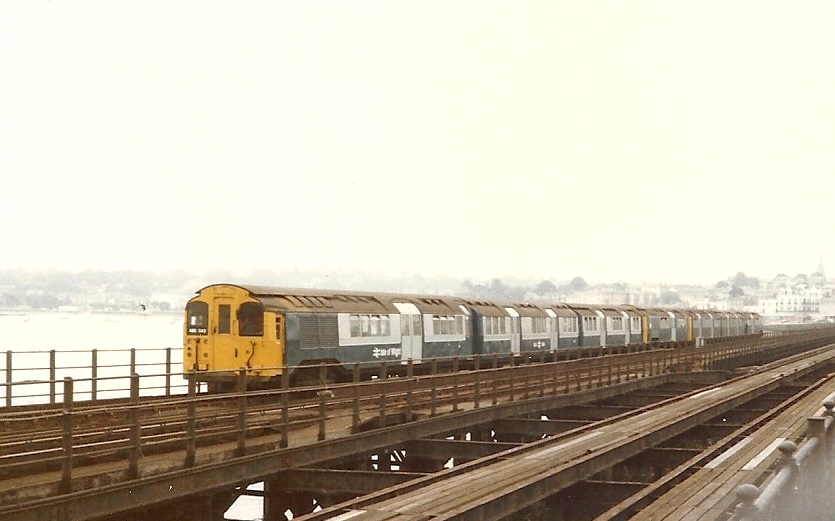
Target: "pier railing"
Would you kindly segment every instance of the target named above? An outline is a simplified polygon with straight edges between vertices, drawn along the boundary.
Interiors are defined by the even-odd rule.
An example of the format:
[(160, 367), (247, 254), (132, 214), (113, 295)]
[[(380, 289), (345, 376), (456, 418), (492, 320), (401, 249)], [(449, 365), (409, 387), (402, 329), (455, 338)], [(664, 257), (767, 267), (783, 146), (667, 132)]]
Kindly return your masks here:
[(75, 396), (80, 399), (96, 402), (100, 400), (128, 397), (130, 389), (129, 375), (137, 374), (143, 376), (143, 386), (141, 392), (143, 396), (168, 396), (187, 393), (187, 385), (181, 374), (182, 348), (169, 348), (158, 349), (86, 350), (6, 351), (2, 367), (3, 381), (0, 386), (5, 407), (42, 404), (56, 404), (62, 401), (62, 383), (65, 378), (72, 378), (75, 383)]
[(835, 497), (831, 492), (832, 479), (835, 475), (835, 466), (833, 460), (833, 440), (835, 432), (835, 400), (831, 394), (823, 404), (823, 411), (808, 418), (806, 437), (799, 445), (791, 441), (785, 440), (777, 447), (781, 454), (777, 464), (776, 473), (760, 487), (751, 483), (740, 486), (735, 492), (737, 504), (729, 521), (791, 521), (803, 519), (829, 519), (835, 505)]
[[(19, 406), (58, 405), (64, 402), (63, 383), (67, 377), (74, 381), (74, 401), (88, 401), (94, 404), (103, 400), (124, 399), (130, 396), (132, 375), (140, 375), (141, 381), (140, 396), (183, 396), (188, 394), (188, 384), (184, 375), (189, 369), (182, 366), (182, 348), (71, 351), (55, 350), (0, 353), (0, 408), (8, 409)], [(499, 364), (529, 364), (599, 357), (658, 349), (661, 353), (656, 362), (661, 365), (674, 348), (686, 346), (691, 355), (674, 363), (668, 357), (665, 366), (646, 370), (684, 372), (695, 370), (729, 369), (735, 366), (762, 363), (762, 354), (771, 345), (785, 344), (788, 338), (811, 338), (832, 333), (823, 330), (788, 333), (771, 333), (760, 336), (729, 338), (694, 348), (693, 342), (640, 345), (578, 348), (525, 352), (501, 359)], [(485, 367), (490, 364), (492, 355), (461, 357), (460, 366), (452, 359), (424, 360), (422, 366), (437, 365), (430, 374), (472, 369), (475, 363)], [(347, 370), (344, 364), (322, 364), (316, 367), (304, 366), (303, 371), (321, 371), (321, 378), (306, 383), (324, 383), (331, 370)], [(389, 361), (390, 372), (399, 371), (401, 376), (411, 376), (411, 372), (403, 374), (405, 363)], [(379, 362), (358, 365), (363, 372), (379, 367)], [(206, 384), (198, 382), (196, 392), (206, 391)], [(295, 370), (288, 367), (281, 370)]]

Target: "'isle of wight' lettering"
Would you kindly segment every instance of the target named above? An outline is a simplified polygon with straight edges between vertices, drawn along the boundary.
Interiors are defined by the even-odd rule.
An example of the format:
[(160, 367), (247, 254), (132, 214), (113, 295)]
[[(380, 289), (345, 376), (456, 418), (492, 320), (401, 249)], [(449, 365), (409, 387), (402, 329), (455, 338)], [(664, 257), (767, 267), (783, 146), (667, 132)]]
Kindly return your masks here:
[(391, 357), (395, 357), (399, 358), (402, 354), (402, 348), (398, 347), (384, 348), (375, 347), (372, 352), (372, 356), (375, 358)]

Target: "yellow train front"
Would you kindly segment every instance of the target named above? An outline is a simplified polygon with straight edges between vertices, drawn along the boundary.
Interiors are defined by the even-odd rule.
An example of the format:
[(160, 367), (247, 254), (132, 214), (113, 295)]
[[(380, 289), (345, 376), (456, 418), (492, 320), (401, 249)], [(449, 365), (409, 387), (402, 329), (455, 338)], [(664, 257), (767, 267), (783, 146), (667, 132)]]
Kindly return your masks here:
[(217, 390), (232, 383), (238, 368), (246, 368), (249, 375), (257, 379), (268, 380), (281, 374), (284, 349), (283, 314), (267, 308), (263, 302), (253, 298), (251, 289), (235, 285), (219, 284), (204, 288), (188, 302), (185, 310), (183, 368), (185, 372), (196, 371), (198, 381), (208, 382)]

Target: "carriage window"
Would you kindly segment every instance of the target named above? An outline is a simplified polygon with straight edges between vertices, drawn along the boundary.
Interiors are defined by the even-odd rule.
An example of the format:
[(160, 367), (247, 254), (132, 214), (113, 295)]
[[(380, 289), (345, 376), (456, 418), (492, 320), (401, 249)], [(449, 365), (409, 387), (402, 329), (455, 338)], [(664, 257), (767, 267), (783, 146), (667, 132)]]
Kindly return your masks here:
[(362, 332), (360, 318), (358, 315), (350, 315), (349, 321), (350, 323), (350, 333), (351, 337), (360, 337)]
[[(355, 338), (378, 337), (387, 337), (391, 335), (391, 328), (390, 317), (387, 315), (349, 315), (350, 336)], [(401, 317), (401, 325), (403, 324)], [(402, 334), (409, 334), (405, 332)]]
[(207, 303), (199, 301), (191, 301), (187, 307), (187, 334), (192, 335), (206, 335), (208, 332), (207, 325), (208, 309), (209, 307)]
[(218, 320), (218, 334), (231, 334), (231, 306), (228, 304), (220, 304), (218, 308), (219, 315)]
[[(401, 331), (402, 335), (406, 336), (410, 336), (412, 334), (409, 330), (410, 321), (409, 320), (409, 315), (401, 315)], [(351, 336), (357, 336), (359, 335), (354, 335), (353, 330), (353, 316), (352, 319), (352, 331)]]
[(545, 317), (533, 317), (532, 322), (532, 333), (538, 334), (547, 333), (547, 321)]
[(464, 316), (433, 315), (432, 320), (433, 328), (433, 332), (435, 335), (456, 334), (464, 334)]
[(569, 317), (560, 317), (559, 320), (561, 331), (564, 333), (576, 333), (578, 330), (578, 319)]
[(239, 323), (239, 336), (262, 336), (263, 332), (263, 308), (261, 304), (256, 302), (246, 302), (240, 306), (237, 312), (237, 316)]

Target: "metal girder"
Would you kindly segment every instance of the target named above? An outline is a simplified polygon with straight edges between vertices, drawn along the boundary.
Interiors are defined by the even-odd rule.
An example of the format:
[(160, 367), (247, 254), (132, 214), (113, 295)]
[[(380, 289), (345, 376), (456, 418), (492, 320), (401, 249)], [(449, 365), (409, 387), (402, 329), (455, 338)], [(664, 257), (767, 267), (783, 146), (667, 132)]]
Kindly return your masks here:
[(524, 435), (530, 437), (541, 437), (544, 435), (552, 435), (568, 431), (575, 428), (580, 427), (589, 423), (587, 420), (566, 420), (556, 419), (552, 420), (530, 419), (510, 419), (498, 420), (490, 425), (496, 433), (505, 435), (512, 434)]
[(282, 492), (307, 491), (330, 493), (343, 493), (361, 495), (399, 484), (426, 475), (421, 473), (368, 471), (360, 471), (321, 469), (294, 469), (278, 473), (271, 478), (273, 482), (279, 484)]
[(469, 460), (491, 455), (521, 445), (516, 443), (484, 442), (480, 442), (457, 440), (445, 440), (422, 439), (406, 442), (406, 450), (407, 458), (413, 455), (436, 458), (446, 460), (450, 458), (458, 458)]
[(677, 396), (673, 393), (631, 393), (629, 394), (616, 397), (609, 400), (607, 405), (618, 406), (637, 407), (649, 405)]
[(669, 467), (676, 466), (689, 459), (702, 453), (702, 449), (676, 448), (651, 448), (619, 464), (625, 467)]
[(602, 499), (609, 503), (613, 503), (618, 502), (630, 496), (646, 487), (646, 483), (638, 482), (610, 481), (602, 480), (588, 480), (580, 482), (565, 491), (570, 491), (572, 499), (583, 501), (591, 500), (598, 501)]
[[(634, 408), (624, 406), (604, 405), (572, 405), (574, 406), (565, 407), (558, 410), (554, 410), (554, 415), (553, 419), (570, 419), (595, 421), (612, 417), (633, 410)], [(552, 415), (546, 413), (550, 419)]]

